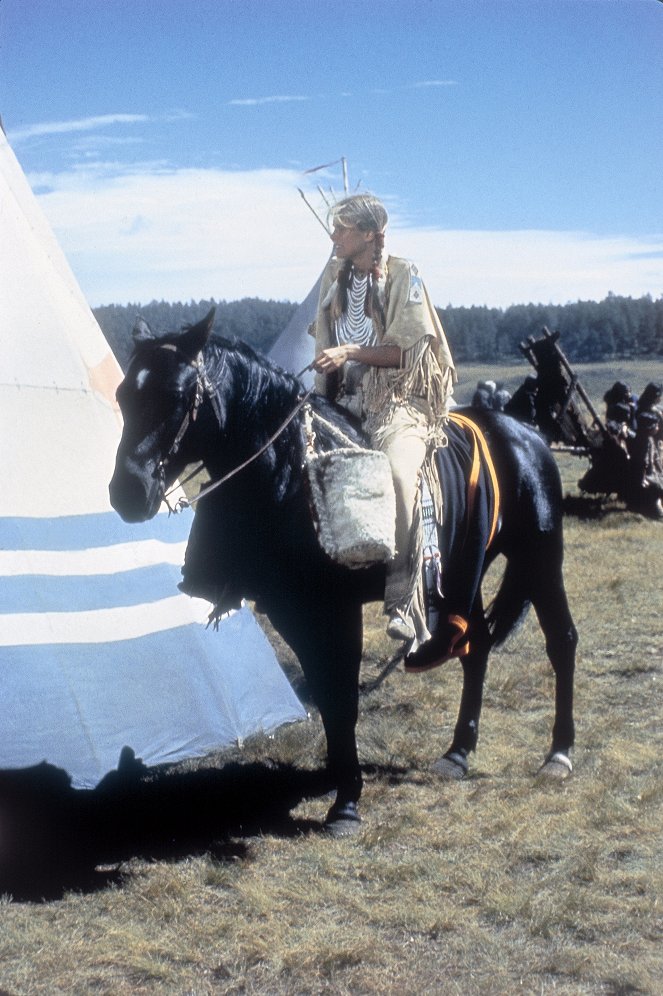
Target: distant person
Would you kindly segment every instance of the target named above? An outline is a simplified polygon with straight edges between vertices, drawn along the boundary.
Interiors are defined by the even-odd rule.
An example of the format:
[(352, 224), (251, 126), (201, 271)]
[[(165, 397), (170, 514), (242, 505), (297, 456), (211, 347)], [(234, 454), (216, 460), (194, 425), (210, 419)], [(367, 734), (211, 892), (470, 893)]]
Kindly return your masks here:
[(423, 642), (429, 638), (420, 581), (421, 571), (413, 552), (418, 541), (415, 524), (419, 472), (430, 448), (444, 441), (444, 428), (455, 379), (454, 363), (440, 322), (416, 266), (408, 260), (385, 254), (385, 236), (388, 218), (385, 207), (374, 195), (363, 193), (346, 197), (331, 208), (329, 215), (334, 254), (323, 274), (317, 316), (313, 329), (316, 341), (316, 390), (358, 415), (374, 447), (388, 455), (397, 498), (396, 555), (388, 565), (384, 607), (389, 618), (387, 632), (395, 639)]
[(505, 389), (503, 385), (498, 384), (493, 396), (493, 409), (497, 411), (505, 411), (507, 405), (511, 399), (511, 395), (509, 391)]
[[(611, 407), (611, 417), (606, 419), (606, 427), (608, 431), (614, 438), (620, 446), (628, 452), (630, 440), (636, 436), (637, 422), (633, 420), (632, 413), (629, 405), (623, 404), (616, 404)], [(634, 428), (630, 428), (633, 424)]]
[(496, 387), (495, 381), (490, 380), (486, 381), (478, 381), (471, 403), (472, 407), (479, 409), (492, 409)]
[(516, 390), (511, 398), (506, 404), (504, 410), (506, 413), (525, 423), (533, 426), (536, 425), (536, 397), (538, 386), (538, 381), (536, 376), (527, 376), (522, 384)]
[(627, 505), (633, 510), (654, 518), (663, 518), (663, 509), (660, 502), (663, 497), (663, 463), (660, 442), (660, 427), (658, 418), (653, 411), (642, 411), (637, 418), (637, 428), (629, 447), (630, 459), (629, 463)]
[(649, 382), (643, 390), (637, 402), (635, 411), (636, 417), (644, 412), (652, 411), (658, 408), (660, 409), (663, 386), (659, 383)]
[(632, 466), (632, 487), (637, 496), (638, 510), (651, 517), (663, 519), (663, 410), (661, 406), (662, 388), (660, 384), (649, 382), (641, 394), (636, 407), (636, 430), (635, 435), (629, 446)]
[(629, 432), (634, 434), (636, 427), (636, 407), (631, 389), (626, 383), (617, 380), (605, 394), (603, 399), (606, 406), (606, 421), (608, 430), (619, 438), (627, 438)]

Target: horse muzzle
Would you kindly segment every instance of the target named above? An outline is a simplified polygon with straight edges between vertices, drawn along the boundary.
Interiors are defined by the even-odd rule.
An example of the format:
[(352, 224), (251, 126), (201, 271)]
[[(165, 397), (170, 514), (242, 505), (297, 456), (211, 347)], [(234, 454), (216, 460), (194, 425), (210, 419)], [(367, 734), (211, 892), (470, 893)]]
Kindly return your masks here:
[(165, 484), (163, 474), (159, 467), (154, 474), (150, 475), (132, 473), (125, 468), (117, 466), (109, 485), (110, 504), (125, 522), (135, 523), (148, 521), (156, 515), (163, 499), (165, 488)]

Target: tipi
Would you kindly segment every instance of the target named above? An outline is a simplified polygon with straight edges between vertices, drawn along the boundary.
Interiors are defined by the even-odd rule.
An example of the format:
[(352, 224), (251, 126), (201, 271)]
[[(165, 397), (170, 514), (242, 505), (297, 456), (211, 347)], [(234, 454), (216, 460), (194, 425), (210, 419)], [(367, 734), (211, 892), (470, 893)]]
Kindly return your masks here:
[[(270, 349), (269, 355), (272, 360), (287, 371), (299, 376), (306, 388), (313, 387), (315, 376), (313, 371), (305, 369), (314, 358), (315, 352), (314, 337), (309, 334), (309, 327), (316, 317), (323, 273), (322, 272), (306, 297), (301, 303)], [(338, 164), (342, 164), (344, 194), (348, 193), (347, 161), (343, 156), (339, 160), (306, 170), (307, 174), (316, 173)], [(299, 193), (306, 205), (329, 236), (330, 230), (322, 215), (310, 202), (303, 190), (299, 189)], [(328, 210), (330, 206), (327, 196), (323, 194), (324, 204)]]
[(314, 338), (309, 334), (309, 326), (316, 318), (322, 274), (313, 286), (304, 300), (298, 307), (270, 349), (269, 355), (272, 360), (284, 369), (294, 374), (301, 374), (300, 379), (308, 389), (313, 385), (314, 373), (308, 369), (302, 373), (315, 356)]
[(18, 768), (46, 761), (67, 771), (76, 787), (92, 787), (117, 764), (122, 747), (129, 746), (148, 766), (193, 757), (306, 715), (248, 606), (223, 621), (217, 633), (205, 628), (207, 604), (176, 593), (190, 517), (160, 515), (146, 526), (126, 526), (110, 507), (107, 490), (121, 428), (113, 396), (122, 374), (0, 128), (0, 319), (2, 326), (0, 393), (3, 424), (0, 452), (4, 470), (0, 506), (0, 768)]

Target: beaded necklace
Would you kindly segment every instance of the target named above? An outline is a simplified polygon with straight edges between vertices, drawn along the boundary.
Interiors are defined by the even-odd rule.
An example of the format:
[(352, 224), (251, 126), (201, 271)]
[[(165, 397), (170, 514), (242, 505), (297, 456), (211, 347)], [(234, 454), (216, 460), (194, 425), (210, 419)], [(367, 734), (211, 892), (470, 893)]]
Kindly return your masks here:
[(336, 322), (336, 336), (339, 344), (345, 344), (350, 343), (362, 346), (374, 345), (376, 337), (372, 317), (365, 315), (365, 304), (368, 285), (368, 273), (360, 277), (353, 269), (350, 278), (347, 293), (347, 306)]

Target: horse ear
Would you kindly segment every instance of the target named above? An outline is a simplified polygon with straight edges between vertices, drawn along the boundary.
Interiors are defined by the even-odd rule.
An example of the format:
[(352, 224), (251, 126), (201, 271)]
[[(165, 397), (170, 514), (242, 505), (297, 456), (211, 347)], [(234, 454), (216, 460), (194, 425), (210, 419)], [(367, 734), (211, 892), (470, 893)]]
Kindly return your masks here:
[(141, 316), (137, 316), (135, 322), (132, 334), (134, 341), (138, 342), (157, 338), (147, 323)]
[(177, 342), (178, 348), (193, 361), (205, 346), (212, 332), (214, 323), (215, 313), (215, 308), (212, 308), (206, 316), (200, 321), (182, 333)]

